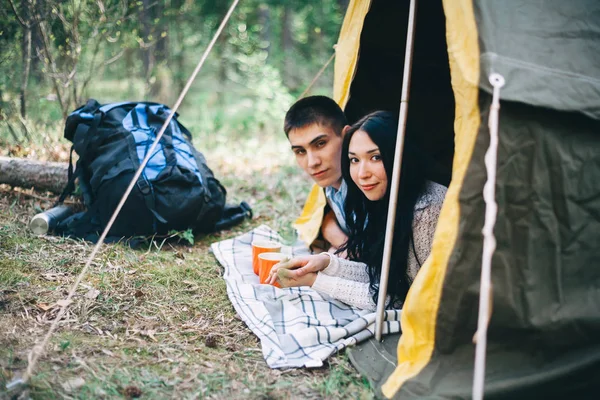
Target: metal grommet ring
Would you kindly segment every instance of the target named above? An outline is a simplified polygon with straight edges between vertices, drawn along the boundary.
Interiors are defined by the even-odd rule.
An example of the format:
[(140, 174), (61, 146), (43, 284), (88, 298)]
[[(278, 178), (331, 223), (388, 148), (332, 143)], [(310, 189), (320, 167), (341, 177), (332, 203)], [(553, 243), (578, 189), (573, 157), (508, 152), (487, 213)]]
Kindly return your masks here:
[(490, 74), (489, 79), (490, 84), (494, 87), (503, 87), (505, 84), (505, 80), (503, 76), (497, 73), (494, 73)]

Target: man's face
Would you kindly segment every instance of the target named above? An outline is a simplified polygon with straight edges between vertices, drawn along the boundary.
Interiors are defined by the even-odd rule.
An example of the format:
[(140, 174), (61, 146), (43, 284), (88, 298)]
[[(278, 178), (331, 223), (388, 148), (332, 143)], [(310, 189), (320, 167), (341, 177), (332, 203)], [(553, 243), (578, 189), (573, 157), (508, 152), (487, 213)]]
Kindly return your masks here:
[(332, 186), (336, 189), (339, 189), (342, 177), (341, 170), (341, 159), (342, 135), (336, 135), (334, 131), (330, 129), (317, 124), (313, 124), (302, 128), (292, 129), (288, 135), (292, 150), (300, 167), (309, 174), (318, 185), (322, 187)]

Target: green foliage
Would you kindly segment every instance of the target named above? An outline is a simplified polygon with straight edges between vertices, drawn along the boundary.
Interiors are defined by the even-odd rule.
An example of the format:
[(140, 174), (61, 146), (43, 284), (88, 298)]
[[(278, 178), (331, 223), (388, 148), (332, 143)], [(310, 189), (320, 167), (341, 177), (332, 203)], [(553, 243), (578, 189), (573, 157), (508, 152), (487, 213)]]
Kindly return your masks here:
[(183, 240), (192, 245), (194, 244), (194, 239), (195, 241), (194, 234), (192, 230), (193, 229), (188, 229), (184, 231), (174, 231), (176, 230), (169, 231), (169, 236), (178, 238), (179, 240)]
[[(61, 134), (61, 119), (91, 96), (102, 101), (149, 100), (173, 104), (229, 7), (230, 2), (172, 0), (168, 2), (144, 0), (96, 0), (27, 2), (8, 0), (17, 6), (14, 10), (8, 6), (0, 8), (0, 142), (5, 143), (36, 141), (51, 147)], [(201, 136), (211, 136), (233, 131), (243, 135), (259, 131), (279, 134), (284, 112), (333, 52), (346, 2), (342, 0), (300, 2), (265, 0), (249, 0), (240, 3), (182, 106), (182, 115), (189, 114), (190, 127)], [(333, 67), (329, 67), (312, 92), (331, 93)], [(27, 115), (25, 126), (32, 135), (20, 134), (17, 128), (20, 124), (16, 116), (24, 99)], [(31, 53), (28, 60), (24, 38), (31, 31)]]
[(4, 90), (16, 90), (19, 80), (18, 69), (13, 67), (18, 64), (20, 53), (20, 43), (22, 39), (22, 29), (17, 20), (16, 16), (7, 4), (0, 7), (0, 69), (3, 73), (0, 73), (0, 88), (4, 88)]
[(70, 345), (72, 343), (68, 340), (64, 340), (60, 342), (60, 347), (61, 351), (65, 351)]

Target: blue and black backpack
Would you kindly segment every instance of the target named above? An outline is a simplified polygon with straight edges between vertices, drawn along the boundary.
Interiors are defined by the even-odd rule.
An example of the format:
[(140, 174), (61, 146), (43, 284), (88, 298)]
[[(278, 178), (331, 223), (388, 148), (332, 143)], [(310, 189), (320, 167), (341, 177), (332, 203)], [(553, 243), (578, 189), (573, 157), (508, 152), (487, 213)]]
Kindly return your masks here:
[[(87, 210), (62, 221), (56, 229), (56, 233), (95, 241), (108, 222), (117, 205), (171, 110), (165, 105), (147, 102), (127, 102), (102, 105), (92, 99), (67, 117), (64, 135), (72, 144), (68, 183), (59, 199), (58, 204), (75, 190), (75, 180), (77, 180)], [(177, 113), (171, 121), (153, 154), (124, 205), (108, 235), (113, 238), (167, 234), (169, 231), (193, 229), (195, 233), (206, 233), (230, 227), (251, 216), (251, 209), (244, 201), (238, 206), (226, 206), (226, 191), (207, 165), (205, 157), (192, 146), (190, 132), (177, 121)], [(79, 155), (74, 172), (72, 164), (73, 150)]]

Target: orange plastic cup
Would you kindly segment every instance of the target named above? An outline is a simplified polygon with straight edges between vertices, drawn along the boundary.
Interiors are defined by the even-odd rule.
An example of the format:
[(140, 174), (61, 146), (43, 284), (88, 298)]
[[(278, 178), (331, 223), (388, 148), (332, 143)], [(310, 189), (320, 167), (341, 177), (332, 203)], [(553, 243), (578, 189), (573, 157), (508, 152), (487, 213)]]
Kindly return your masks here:
[(259, 275), (259, 261), (258, 257), (261, 253), (272, 252), (280, 252), (281, 248), (280, 244), (276, 242), (265, 240), (256, 240), (252, 242), (252, 264), (253, 270), (256, 275)]
[[(271, 270), (274, 265), (280, 262), (288, 259), (288, 256), (282, 253), (276, 252), (266, 252), (262, 253), (258, 256), (259, 260), (259, 280), (261, 284), (267, 283), (268, 278)], [(279, 284), (275, 283), (273, 286), (280, 287)]]

